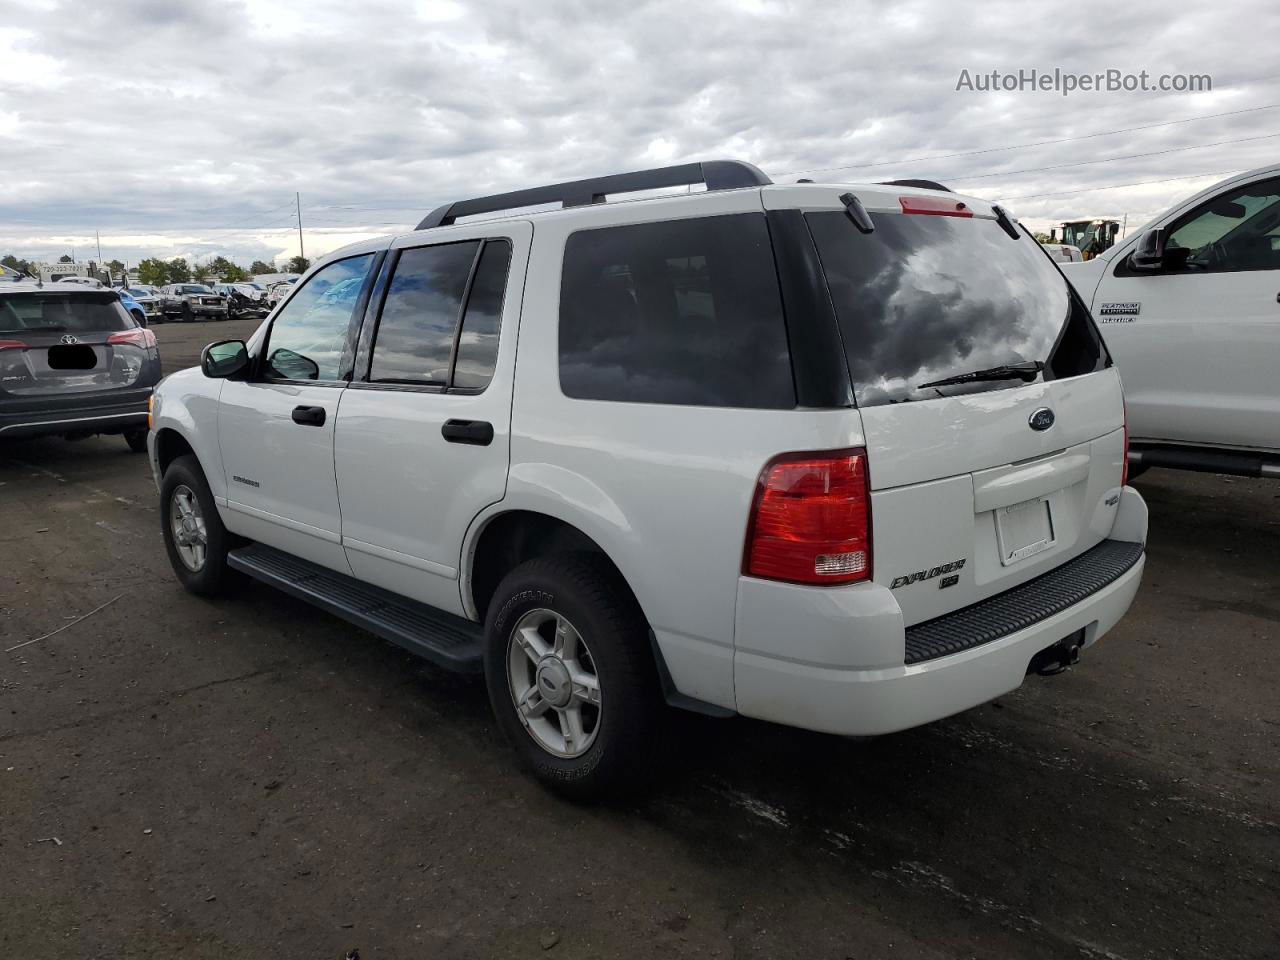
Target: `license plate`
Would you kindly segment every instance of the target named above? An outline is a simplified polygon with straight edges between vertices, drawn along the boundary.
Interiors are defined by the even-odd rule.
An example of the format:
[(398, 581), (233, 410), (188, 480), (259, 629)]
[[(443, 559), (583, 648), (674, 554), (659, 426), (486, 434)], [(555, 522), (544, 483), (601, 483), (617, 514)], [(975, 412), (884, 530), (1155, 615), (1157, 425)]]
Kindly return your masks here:
[(1048, 549), (1054, 544), (1054, 533), (1050, 506), (1047, 498), (1038, 498), (996, 510), (996, 530), (1002, 565), (1010, 565)]

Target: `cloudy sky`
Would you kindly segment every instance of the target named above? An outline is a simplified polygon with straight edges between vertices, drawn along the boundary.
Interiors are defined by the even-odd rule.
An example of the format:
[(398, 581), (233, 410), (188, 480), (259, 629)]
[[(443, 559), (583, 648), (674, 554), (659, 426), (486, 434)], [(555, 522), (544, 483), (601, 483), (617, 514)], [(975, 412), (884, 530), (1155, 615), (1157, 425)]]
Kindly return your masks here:
[[(79, 3), (0, 0), (0, 252), (35, 259), (88, 255), (97, 229), (105, 259), (227, 255), (244, 263), (297, 253), (294, 195), (300, 192), (307, 254), (320, 253), (365, 235), (408, 228), (440, 201), (541, 183), (694, 159), (733, 157), (753, 161), (777, 180), (807, 176), (851, 182), (923, 175), (1007, 204), (1033, 228), (1064, 218), (1128, 215), (1130, 228), (1223, 175), (1274, 162), (1280, 154), (1280, 6), (1269, 0), (1221, 0), (1213, 4), (1123, 3), (796, 2), (765, 0), (730, 2), (375, 0), (114, 0)], [(1212, 92), (988, 92), (956, 89), (962, 74), (1041, 71), (1209, 74)]]

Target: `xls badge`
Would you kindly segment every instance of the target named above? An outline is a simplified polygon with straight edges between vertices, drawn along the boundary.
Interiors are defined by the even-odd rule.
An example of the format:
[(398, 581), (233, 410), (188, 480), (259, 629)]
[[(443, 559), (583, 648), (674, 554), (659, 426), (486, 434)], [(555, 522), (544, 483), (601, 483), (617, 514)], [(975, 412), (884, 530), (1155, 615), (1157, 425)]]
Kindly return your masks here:
[(1112, 302), (1100, 304), (1097, 313), (1100, 320), (1105, 323), (1132, 322), (1134, 318), (1140, 314), (1141, 302)]

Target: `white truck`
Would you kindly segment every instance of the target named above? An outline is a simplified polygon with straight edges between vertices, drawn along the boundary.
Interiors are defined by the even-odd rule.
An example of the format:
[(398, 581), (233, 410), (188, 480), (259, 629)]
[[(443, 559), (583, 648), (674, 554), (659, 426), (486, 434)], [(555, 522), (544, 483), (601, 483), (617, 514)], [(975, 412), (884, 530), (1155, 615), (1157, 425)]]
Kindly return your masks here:
[(1064, 273), (1091, 308), (1120, 371), (1127, 405), (1130, 467), (1136, 471), (1155, 466), (1253, 476), (1280, 477), (1280, 165), (1271, 165), (1225, 180), (1174, 206), (1128, 239), (1087, 262), (1061, 264)]
[[(166, 547), (177, 578), (193, 593), (216, 594), (246, 573), (456, 670), (483, 670), (496, 718), (527, 766), (548, 784), (578, 797), (620, 788), (661, 752), (660, 703), (855, 736), (894, 732), (965, 710), (1017, 688), (1027, 674), (1061, 672), (1119, 621), (1142, 577), (1147, 516), (1141, 496), (1126, 484), (1121, 383), (1089, 313), (1036, 243), (999, 207), (948, 192), (903, 185), (774, 184), (751, 164), (716, 160), (448, 203), (407, 234), (361, 241), (317, 263), (251, 338), (210, 344), (199, 367), (172, 374), (156, 389), (150, 445)], [(706, 191), (616, 203), (605, 197), (695, 183)], [(519, 213), (558, 200), (564, 209)]]

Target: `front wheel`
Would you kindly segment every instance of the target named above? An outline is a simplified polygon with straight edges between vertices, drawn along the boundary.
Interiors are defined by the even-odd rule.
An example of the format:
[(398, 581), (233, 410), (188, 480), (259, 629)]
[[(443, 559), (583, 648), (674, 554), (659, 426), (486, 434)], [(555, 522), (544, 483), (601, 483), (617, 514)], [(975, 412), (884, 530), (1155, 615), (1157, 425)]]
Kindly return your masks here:
[(189, 303), (183, 303), (181, 310), (181, 321), (189, 323), (195, 320), (192, 308)]
[(485, 675), (490, 701), (500, 726), (526, 767), (544, 784), (573, 799), (587, 800), (620, 793), (640, 782), (651, 765), (661, 724), (656, 671), (643, 615), (618, 578), (591, 554), (532, 559), (516, 568), (499, 585), (490, 604), (486, 625)]
[(193, 455), (176, 458), (165, 471), (161, 484), (161, 522), (167, 553), (177, 578), (190, 593), (209, 597), (223, 594), (234, 581), (234, 572), (226, 564), (227, 553), (232, 545), (232, 536), (223, 526), (203, 472)]

